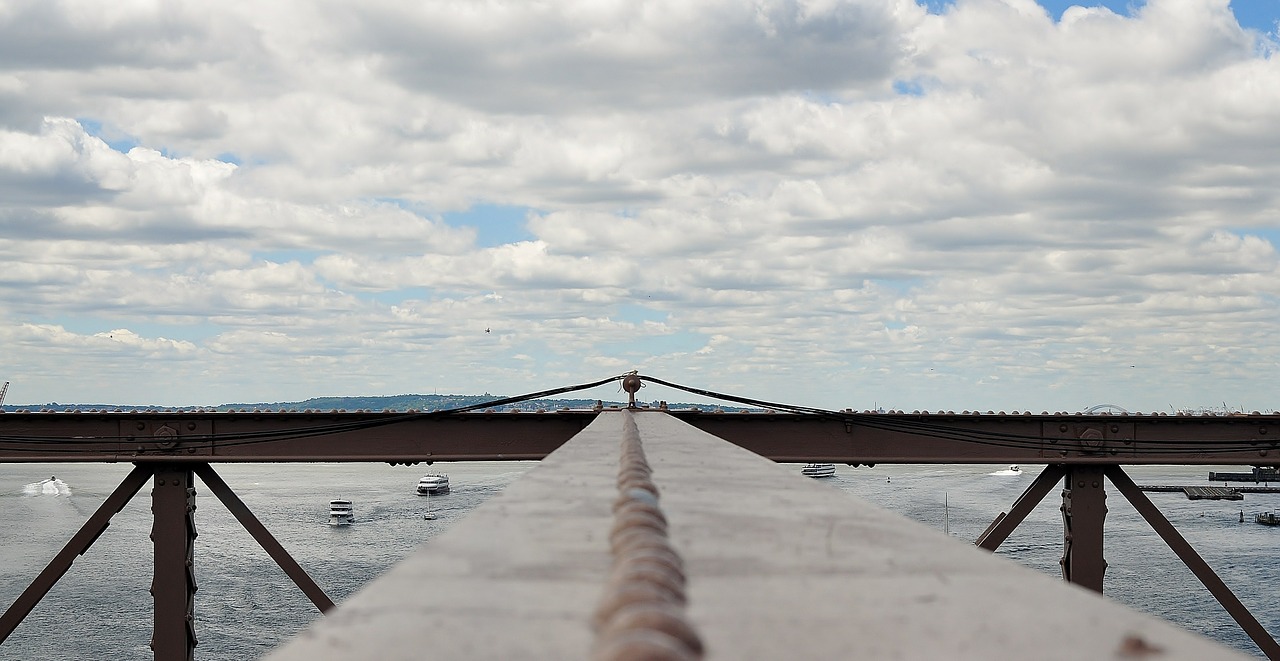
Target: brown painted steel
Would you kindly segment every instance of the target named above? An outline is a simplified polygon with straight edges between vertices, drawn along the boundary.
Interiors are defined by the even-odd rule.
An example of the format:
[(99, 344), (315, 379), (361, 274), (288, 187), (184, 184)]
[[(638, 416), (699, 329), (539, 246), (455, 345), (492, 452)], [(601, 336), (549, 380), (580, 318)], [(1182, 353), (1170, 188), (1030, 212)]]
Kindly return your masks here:
[(152, 498), (153, 526), (151, 535), (154, 551), (153, 581), (151, 587), (154, 606), (153, 636), (151, 643), (155, 661), (192, 661), (197, 643), (194, 622), (194, 596), (197, 589), (194, 571), (194, 542), (197, 535), (194, 522), (195, 498), (194, 478), (190, 465), (153, 465), (154, 476)]
[(1037, 476), (1033, 482), (1015, 502), (1007, 514), (1002, 512), (975, 542), (975, 545), (990, 551), (995, 551), (1026, 517), (1063, 478), (1066, 473), (1066, 467), (1059, 465), (1049, 465)]
[(482, 460), (536, 460), (548, 455), (592, 421), (596, 413), (587, 411), (572, 413), (500, 413), (462, 414), (442, 417), (423, 414), (333, 413), (71, 413), (7, 413), (0, 415), (0, 462), (192, 462), (420, 462)]
[(1103, 580), (1107, 564), (1104, 557), (1104, 523), (1107, 510), (1103, 466), (1074, 466), (1067, 469), (1064, 481), (1062, 513), (1064, 524), (1064, 552), (1061, 562), (1063, 578), (1067, 581), (1093, 590), (1099, 593), (1103, 593)]
[(196, 473), (251, 535), (322, 613), (327, 613), (335, 607), (333, 602), (256, 517), (209, 464), (200, 463), (193, 466)]
[[(542, 413), (469, 413), (452, 415), (376, 413), (7, 413), (0, 415), (0, 462), (120, 461), (181, 462), (197, 459), (212, 462), (370, 461), (403, 462), (540, 459), (585, 427), (597, 413), (583, 410)], [(1261, 465), (1280, 464), (1280, 415), (1136, 416), (1054, 414), (851, 414), (844, 420), (807, 415), (760, 413), (714, 413), (676, 410), (669, 413), (701, 429), (776, 461), (851, 463), (935, 463)]]
[(1270, 660), (1280, 660), (1280, 646), (1203, 559), (1118, 465), (1104, 469), (1108, 478), (1187, 566)]
[(110, 519), (132, 499), (151, 476), (150, 467), (136, 466), (28, 587), (9, 607), (0, 618), (0, 644), (6, 639), (65, 573), (69, 570), (75, 559), (87, 551), (109, 525)]

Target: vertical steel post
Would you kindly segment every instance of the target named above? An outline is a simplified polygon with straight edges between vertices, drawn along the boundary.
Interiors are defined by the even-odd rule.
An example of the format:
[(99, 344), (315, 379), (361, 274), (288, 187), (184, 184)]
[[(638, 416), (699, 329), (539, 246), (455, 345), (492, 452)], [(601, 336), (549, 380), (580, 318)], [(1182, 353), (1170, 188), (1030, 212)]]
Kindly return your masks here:
[(194, 573), (194, 541), (197, 535), (194, 522), (195, 499), (194, 478), (191, 466), (180, 464), (154, 464), (154, 486), (152, 494), (153, 527), (151, 537), (154, 547), (154, 570), (151, 591), (154, 602), (153, 636), (151, 643), (155, 661), (193, 661), (197, 642), (194, 629), (194, 595), (197, 589)]
[(1107, 565), (1103, 554), (1104, 523), (1107, 510), (1103, 466), (1070, 466), (1064, 481), (1062, 513), (1064, 524), (1064, 552), (1060, 562), (1064, 580), (1091, 589), (1099, 593), (1103, 593), (1103, 579)]

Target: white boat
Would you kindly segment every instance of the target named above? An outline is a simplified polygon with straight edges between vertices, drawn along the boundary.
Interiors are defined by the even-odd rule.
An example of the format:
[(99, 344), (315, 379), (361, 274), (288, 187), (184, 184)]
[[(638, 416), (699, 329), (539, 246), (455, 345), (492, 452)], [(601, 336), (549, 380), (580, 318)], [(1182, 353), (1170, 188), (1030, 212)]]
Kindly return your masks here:
[(426, 474), (419, 480), (416, 491), (418, 495), (431, 495), (444, 494), (450, 491), (448, 475), (443, 474)]
[(803, 475), (815, 478), (821, 478), (834, 476), (835, 472), (835, 465), (830, 463), (809, 463), (804, 466), (801, 471)]
[(343, 499), (335, 499), (330, 501), (330, 514), (328, 523), (332, 526), (343, 526), (348, 525), (354, 522), (354, 515), (351, 501)]

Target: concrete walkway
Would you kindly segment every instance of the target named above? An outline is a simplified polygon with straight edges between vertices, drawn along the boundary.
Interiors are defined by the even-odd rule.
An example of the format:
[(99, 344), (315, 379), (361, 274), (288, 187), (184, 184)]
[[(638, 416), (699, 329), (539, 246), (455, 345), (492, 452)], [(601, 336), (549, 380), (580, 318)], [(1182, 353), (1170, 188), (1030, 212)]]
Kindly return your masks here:
[[(712, 659), (1173, 659), (1245, 659), (1249, 657), (908, 520), (741, 449), (655, 410), (633, 413), (675, 549), (685, 561), (689, 617)], [(594, 636), (589, 622), (605, 590), (612, 562), (609, 539), (622, 433), (627, 411), (608, 411), (506, 490), (342, 604), (338, 609), (269, 657), (270, 661), (476, 659), (580, 659), (590, 657)]]

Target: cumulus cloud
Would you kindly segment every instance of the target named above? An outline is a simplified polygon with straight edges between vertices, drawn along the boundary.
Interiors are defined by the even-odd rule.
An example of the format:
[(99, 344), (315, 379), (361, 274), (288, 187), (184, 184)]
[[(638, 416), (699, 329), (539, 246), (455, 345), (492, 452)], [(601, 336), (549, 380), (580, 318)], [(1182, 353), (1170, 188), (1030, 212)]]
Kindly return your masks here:
[[(542, 389), (632, 368), (710, 388), (819, 406), (1064, 410), (1110, 400), (1136, 410), (1224, 401), (1273, 409), (1247, 375), (1280, 359), (1267, 334), (1280, 320), (1280, 130), (1280, 65), (1271, 36), (1240, 26), (1227, 0), (1151, 0), (1129, 13), (1073, 6), (1056, 19), (1032, 0), (963, 0), (931, 13), (910, 0), (482, 3), (117, 3), (10, 2), (0, 8), (0, 329), (13, 398), (157, 401), (204, 403), (431, 390), (509, 392)], [(482, 214), (457, 215), (484, 208), (523, 209), (520, 230), (494, 242)], [(170, 361), (182, 366), (153, 379), (133, 379), (139, 369)]]

